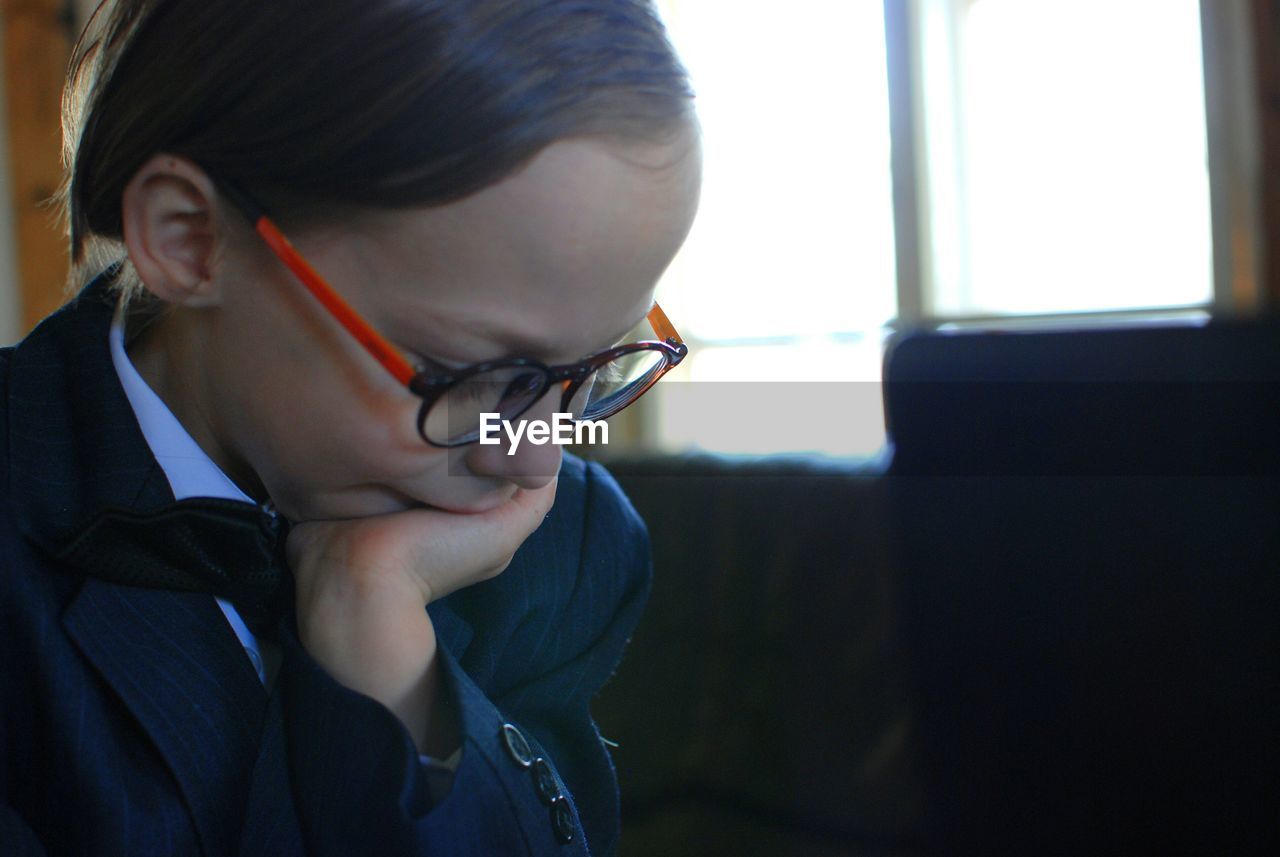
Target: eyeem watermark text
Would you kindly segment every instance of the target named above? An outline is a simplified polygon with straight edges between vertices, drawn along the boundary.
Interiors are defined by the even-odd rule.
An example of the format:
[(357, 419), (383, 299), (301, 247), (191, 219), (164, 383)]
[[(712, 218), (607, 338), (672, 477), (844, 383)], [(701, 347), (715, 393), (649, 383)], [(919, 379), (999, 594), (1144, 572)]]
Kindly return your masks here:
[(543, 445), (549, 442), (557, 445), (608, 443), (608, 424), (603, 421), (588, 420), (576, 421), (571, 413), (555, 412), (551, 422), (536, 420), (520, 420), (513, 426), (512, 421), (502, 419), (499, 413), (481, 413), (479, 444), (492, 445), (501, 443), (501, 437), (504, 433), (511, 444), (507, 455), (514, 455), (523, 439), (535, 445)]

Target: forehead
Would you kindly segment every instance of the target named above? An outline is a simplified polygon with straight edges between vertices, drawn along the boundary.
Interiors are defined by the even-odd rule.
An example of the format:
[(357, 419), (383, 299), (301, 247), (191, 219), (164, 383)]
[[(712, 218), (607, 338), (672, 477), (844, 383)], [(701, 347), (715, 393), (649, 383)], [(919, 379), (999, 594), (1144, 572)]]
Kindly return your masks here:
[(700, 177), (700, 155), (695, 134), (688, 129), (665, 144), (625, 144), (591, 140), (566, 140), (549, 146), (520, 172), (466, 199), (446, 206), (376, 214), (364, 227), (359, 262), (377, 293), (369, 296), (403, 332), (400, 336), (441, 338), (445, 333), (455, 347), (494, 350), (502, 341), (555, 344), (557, 351), (575, 356), (620, 335), (650, 307), (654, 286), (686, 235), (696, 210)]

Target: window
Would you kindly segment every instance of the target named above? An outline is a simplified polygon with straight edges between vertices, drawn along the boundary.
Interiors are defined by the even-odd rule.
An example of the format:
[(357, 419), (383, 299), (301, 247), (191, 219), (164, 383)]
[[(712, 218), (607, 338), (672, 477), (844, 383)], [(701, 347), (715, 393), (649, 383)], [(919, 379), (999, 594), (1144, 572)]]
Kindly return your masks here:
[(1212, 263), (1206, 130), (1198, 6), (1196, 0), (931, 0), (921, 4), (922, 86), (926, 177), (931, 204), (927, 226), (933, 275), (927, 302), (935, 315), (954, 316), (1101, 310), (1203, 305), (1212, 300)]
[(667, 449), (867, 455), (885, 439), (878, 382), (884, 340), (891, 329), (924, 324), (1072, 318), (1072, 324), (1112, 318), (1247, 308), (1256, 293), (1253, 155), (1242, 141), (1250, 138), (1247, 6), (1242, 0), (800, 0), (785, 4), (748, 0), (728, 5), (695, 0), (660, 0), (659, 7), (694, 80), (704, 132), (706, 173), (700, 218), (658, 294), (693, 348), (690, 358), (643, 402), (644, 433)]

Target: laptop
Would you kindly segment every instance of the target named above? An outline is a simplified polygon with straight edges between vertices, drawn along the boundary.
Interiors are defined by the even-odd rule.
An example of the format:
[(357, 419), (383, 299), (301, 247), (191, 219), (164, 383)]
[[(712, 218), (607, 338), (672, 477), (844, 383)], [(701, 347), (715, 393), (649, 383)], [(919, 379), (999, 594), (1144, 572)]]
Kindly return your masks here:
[(933, 854), (1280, 854), (1280, 321), (1233, 322), (1026, 333), (922, 333), (903, 337), (890, 348), (885, 371), (886, 421), (893, 449), (889, 478), (899, 579), (897, 598), (924, 752)]

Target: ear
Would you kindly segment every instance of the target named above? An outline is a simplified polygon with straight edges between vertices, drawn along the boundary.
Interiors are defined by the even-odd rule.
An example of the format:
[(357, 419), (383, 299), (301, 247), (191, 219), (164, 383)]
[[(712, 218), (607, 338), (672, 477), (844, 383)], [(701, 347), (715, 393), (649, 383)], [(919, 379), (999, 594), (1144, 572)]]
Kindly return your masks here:
[(157, 297), (167, 302), (190, 307), (216, 306), (220, 298), (219, 280), (213, 276), (220, 236), (215, 203), (217, 196), (213, 182), (201, 168), (186, 158), (162, 153), (152, 157), (134, 175), (123, 192), (122, 203), (123, 238), (130, 258), (144, 286)]

